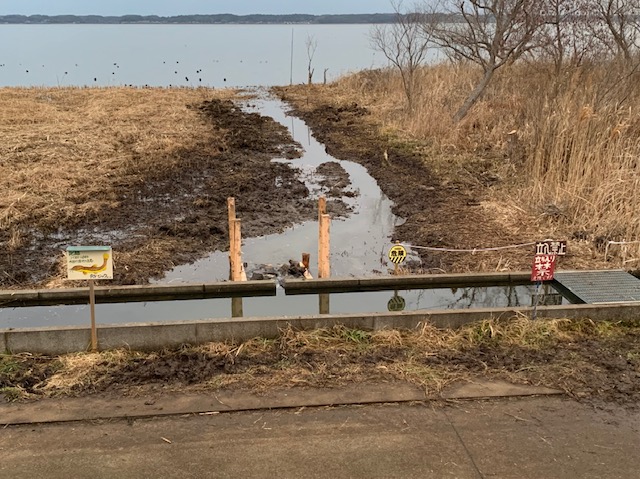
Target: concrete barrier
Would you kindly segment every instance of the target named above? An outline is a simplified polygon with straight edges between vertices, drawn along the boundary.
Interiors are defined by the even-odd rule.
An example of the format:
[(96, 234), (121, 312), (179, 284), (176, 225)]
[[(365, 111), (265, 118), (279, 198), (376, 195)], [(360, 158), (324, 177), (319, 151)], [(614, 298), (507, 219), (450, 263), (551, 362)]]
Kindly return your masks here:
[[(125, 302), (139, 302), (156, 300), (197, 299), (225, 297), (274, 296), (276, 292), (277, 283), (273, 281), (248, 281), (244, 282), (223, 282), (199, 284), (161, 285), (109, 286), (95, 287), (96, 303)], [(61, 288), (44, 290), (0, 291), (0, 305), (9, 306), (27, 306), (61, 304), (83, 304), (88, 302), (89, 294), (88, 288)]]
[[(413, 312), (334, 315), (263, 318), (236, 318), (232, 319), (113, 325), (103, 325), (98, 328), (98, 340), (100, 349), (129, 348), (135, 350), (150, 350), (175, 347), (185, 344), (199, 344), (215, 341), (245, 341), (256, 337), (277, 338), (281, 329), (289, 326), (299, 330), (310, 330), (343, 325), (349, 328), (375, 331), (386, 329), (414, 329), (427, 322), (441, 328), (456, 328), (471, 322), (493, 318), (509, 318), (519, 315), (531, 315), (531, 308), (504, 308), (484, 309), (462, 310), (425, 310)], [(10, 329), (0, 330), (0, 350), (14, 353), (27, 352), (54, 355), (87, 350), (90, 342), (90, 330), (83, 327), (59, 327), (55, 328)], [(589, 318), (595, 321), (606, 320), (640, 320), (640, 306), (636, 303), (604, 305), (567, 305), (538, 307), (538, 318), (566, 318), (570, 319)]]
[(512, 273), (460, 274), (439, 274), (350, 278), (335, 278), (309, 280), (287, 279), (284, 284), (285, 292), (289, 295), (325, 292), (349, 292), (402, 289), (441, 288), (467, 286), (496, 286), (508, 284), (530, 284), (530, 272), (517, 272)]

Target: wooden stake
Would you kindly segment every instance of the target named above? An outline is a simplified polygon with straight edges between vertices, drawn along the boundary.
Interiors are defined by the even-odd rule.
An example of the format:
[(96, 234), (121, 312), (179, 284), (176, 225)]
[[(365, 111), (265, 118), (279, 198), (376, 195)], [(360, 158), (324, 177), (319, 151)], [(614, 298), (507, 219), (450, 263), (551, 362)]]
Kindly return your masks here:
[(320, 216), (319, 229), (319, 240), (318, 263), (318, 278), (330, 278), (330, 225), (331, 221), (329, 215), (324, 214)]
[(241, 255), (241, 220), (235, 219), (233, 222), (233, 242), (232, 273), (232, 281), (242, 281), (243, 267)]
[(94, 353), (98, 348), (97, 333), (95, 313), (95, 297), (94, 280), (89, 280), (89, 288), (90, 304), (91, 326), (91, 349)]
[(234, 197), (227, 198), (228, 214), (229, 228), (228, 226), (229, 236), (229, 256), (230, 270), (229, 278), (233, 280), (234, 263), (233, 263), (236, 256), (234, 249), (235, 245), (234, 238), (235, 227), (234, 222), (236, 220), (235, 201)]
[(318, 219), (320, 222), (322, 215), (327, 214), (326, 200), (327, 199), (323, 196), (319, 198), (318, 211)]
[(304, 266), (308, 271), (310, 267), (310, 253), (302, 253), (302, 262)]

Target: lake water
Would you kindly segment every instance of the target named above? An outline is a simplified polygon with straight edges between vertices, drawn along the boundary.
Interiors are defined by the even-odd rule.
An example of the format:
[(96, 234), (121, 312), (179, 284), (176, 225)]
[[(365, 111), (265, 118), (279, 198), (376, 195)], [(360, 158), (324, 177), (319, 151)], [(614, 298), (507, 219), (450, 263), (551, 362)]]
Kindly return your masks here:
[[(293, 75), (293, 83), (307, 82), (307, 39), (312, 38), (317, 44), (313, 65), (315, 69), (314, 81), (321, 82), (326, 68), (328, 81), (348, 72), (383, 66), (387, 63), (382, 54), (371, 49), (368, 36), (371, 25), (0, 25), (0, 86), (115, 86), (119, 85), (182, 86), (204, 86), (223, 87), (288, 85)], [(293, 39), (293, 70), (291, 66), (292, 35)]]

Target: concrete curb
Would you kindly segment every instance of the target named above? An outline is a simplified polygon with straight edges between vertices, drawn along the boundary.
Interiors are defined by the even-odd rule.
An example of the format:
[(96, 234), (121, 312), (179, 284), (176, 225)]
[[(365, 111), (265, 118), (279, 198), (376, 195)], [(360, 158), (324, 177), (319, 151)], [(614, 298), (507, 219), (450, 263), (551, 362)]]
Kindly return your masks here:
[(333, 389), (293, 389), (274, 391), (261, 395), (239, 391), (229, 392), (213, 392), (206, 394), (166, 394), (158, 397), (116, 398), (91, 397), (58, 399), (43, 399), (36, 402), (0, 405), (0, 425), (11, 425), (150, 417), (189, 414), (212, 415), (226, 412), (365, 404), (411, 402), (444, 399), (479, 399), (563, 394), (561, 391), (545, 388), (514, 385), (500, 381), (490, 381), (485, 379), (456, 385), (439, 395), (427, 395), (424, 389), (408, 383), (372, 384), (356, 385)]

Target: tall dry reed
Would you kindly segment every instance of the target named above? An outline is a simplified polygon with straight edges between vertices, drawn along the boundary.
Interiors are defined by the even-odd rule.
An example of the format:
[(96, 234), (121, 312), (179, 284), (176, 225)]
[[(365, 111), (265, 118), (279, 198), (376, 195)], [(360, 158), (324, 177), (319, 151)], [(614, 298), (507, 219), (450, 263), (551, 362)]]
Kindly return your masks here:
[(435, 149), (431, 153), (438, 155), (454, 153), (477, 158), (503, 159), (514, 173), (512, 181), (503, 183), (501, 194), (531, 213), (604, 245), (609, 240), (640, 240), (640, 183), (640, 91), (637, 87), (639, 74), (628, 65), (612, 61), (608, 63), (585, 65), (567, 70), (558, 76), (551, 65), (537, 62), (511, 66), (498, 74), (484, 96), (461, 123), (455, 125), (451, 117), (480, 76), (480, 72), (471, 66), (447, 64), (424, 67), (417, 73), (419, 86), (414, 107), (410, 112), (406, 107), (399, 75), (393, 70), (365, 71), (342, 78), (332, 87), (339, 98), (352, 98), (370, 109), (383, 126), (394, 135), (416, 140)]

